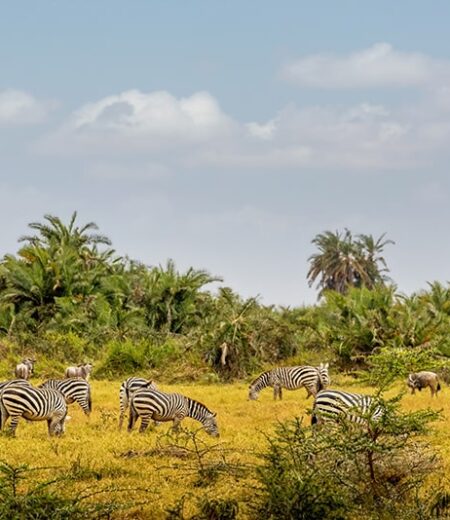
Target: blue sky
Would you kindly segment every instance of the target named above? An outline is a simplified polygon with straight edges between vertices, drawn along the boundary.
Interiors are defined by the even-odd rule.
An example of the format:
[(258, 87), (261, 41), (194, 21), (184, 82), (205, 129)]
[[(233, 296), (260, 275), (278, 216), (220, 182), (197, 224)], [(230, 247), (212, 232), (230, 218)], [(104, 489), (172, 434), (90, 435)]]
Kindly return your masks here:
[(77, 209), (81, 223), (94, 220), (112, 240), (117, 251), (153, 265), (172, 257), (181, 270), (193, 265), (224, 277), (225, 283), (245, 296), (260, 295), (264, 304), (296, 305), (315, 301), (316, 291), (306, 286), (307, 258), (314, 253), (311, 238), (326, 229), (378, 235), (385, 234), (397, 243), (384, 252), (399, 290), (407, 293), (426, 288), (427, 281), (450, 279), (450, 246), (447, 241), (450, 199), (450, 40), (447, 35), (450, 5), (447, 1), (343, 2), (196, 1), (74, 2), (33, 2), (3, 2), (0, 20), (0, 216), (2, 223), (0, 254), (15, 252), (28, 222), (40, 220), (46, 212), (66, 218)]

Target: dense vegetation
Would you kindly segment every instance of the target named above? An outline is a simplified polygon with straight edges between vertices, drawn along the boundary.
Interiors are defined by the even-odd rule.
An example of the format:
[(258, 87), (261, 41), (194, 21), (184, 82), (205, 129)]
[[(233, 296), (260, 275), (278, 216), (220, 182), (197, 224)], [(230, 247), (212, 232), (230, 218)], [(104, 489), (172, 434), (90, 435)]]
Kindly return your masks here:
[[(344, 372), (357, 377), (357, 389), (381, 395), (397, 380), (413, 370), (434, 369), (448, 381), (449, 365), (450, 286), (434, 281), (418, 294), (398, 295), (382, 252), (392, 241), (384, 238), (327, 231), (311, 240), (318, 251), (310, 256), (309, 284), (318, 283), (318, 304), (288, 309), (261, 305), (256, 298), (243, 299), (216, 276), (193, 268), (180, 273), (171, 259), (161, 266), (150, 266), (118, 256), (94, 223), (78, 225), (76, 212), (67, 225), (51, 214), (29, 226), (34, 234), (21, 237), (19, 252), (5, 255), (0, 263), (0, 374), (7, 378), (20, 356), (32, 355), (37, 358), (36, 377), (61, 374), (64, 364), (93, 360), (96, 413), (88, 425), (74, 411), (77, 436), (68, 434), (56, 444), (22, 423), (23, 439), (11, 442), (0, 460), (1, 514), (7, 518), (26, 518), (32, 510), (36, 518), (132, 518), (127, 513), (175, 520), (253, 518), (394, 518), (448, 518), (449, 494), (442, 476), (449, 463), (421, 440), (439, 413), (423, 409), (411, 396), (405, 397), (407, 413), (400, 411), (401, 393), (385, 401), (386, 413), (382, 423), (363, 430), (344, 423), (312, 434), (307, 421), (307, 404), (303, 394), (275, 403), (269, 397), (256, 405), (245, 400), (246, 386), (241, 382), (266, 367), (284, 364), (330, 362), (334, 385), (352, 390), (355, 383)], [(122, 435), (117, 431), (117, 383), (125, 374), (147, 374), (173, 389), (201, 398), (207, 393), (207, 404), (218, 412), (224, 440), (218, 445), (203, 444), (193, 432), (183, 432), (180, 439), (158, 433), (155, 446), (149, 449), (148, 438)], [(58, 474), (48, 481), (47, 468), (34, 468), (29, 443), (34, 434), (43, 437), (33, 445), (42, 459), (58, 465)], [(445, 452), (447, 432), (445, 423), (435, 439)], [(143, 465), (152, 486), (139, 488)], [(122, 484), (124, 489), (97, 486), (98, 480)], [(237, 380), (224, 395), (222, 381)], [(187, 489), (177, 487), (181, 475), (187, 481)], [(134, 494), (127, 502), (119, 493)], [(147, 504), (158, 499), (157, 511)], [(99, 503), (90, 498), (104, 493)], [(29, 482), (29, 475), (45, 474)], [(92, 443), (93, 431), (102, 434)], [(275, 429), (275, 420), (284, 421)]]
[[(399, 295), (387, 276), (387, 265), (382, 255), (384, 247), (392, 241), (365, 235), (352, 236), (347, 229), (343, 234), (326, 232), (311, 240), (319, 251), (310, 257), (309, 280), (311, 284), (318, 279), (319, 299), (317, 305), (294, 308), (279, 308), (261, 305), (256, 298), (244, 299), (208, 272), (191, 268), (181, 274), (171, 259), (164, 265), (150, 266), (116, 255), (108, 238), (98, 233), (94, 222), (78, 226), (76, 212), (67, 225), (51, 214), (29, 226), (33, 233), (20, 238), (21, 247), (16, 255), (6, 254), (0, 262), (0, 337), (3, 372), (21, 355), (32, 354), (40, 359), (40, 370), (44, 372), (59, 363), (95, 361), (97, 377), (106, 377), (150, 369), (181, 379), (226, 380), (245, 377), (267, 365), (280, 364), (288, 361), (309, 362), (328, 360), (343, 368), (360, 369), (375, 361), (381, 355), (384, 363), (400, 365), (398, 375), (418, 366), (442, 364), (450, 351), (448, 332), (450, 314), (450, 286), (437, 282), (430, 283), (426, 290), (409, 296)], [(216, 284), (215, 291), (207, 291), (212, 283)]]

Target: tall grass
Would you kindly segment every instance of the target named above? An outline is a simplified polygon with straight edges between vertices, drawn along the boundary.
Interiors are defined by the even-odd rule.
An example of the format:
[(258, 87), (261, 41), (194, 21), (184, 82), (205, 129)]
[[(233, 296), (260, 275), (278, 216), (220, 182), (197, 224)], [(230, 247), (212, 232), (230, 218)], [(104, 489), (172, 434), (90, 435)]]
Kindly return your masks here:
[[(206, 511), (215, 506), (213, 501), (219, 498), (228, 501), (223, 508), (233, 513), (234, 503), (239, 503), (239, 518), (247, 518), (247, 504), (255, 484), (253, 472), (246, 470), (257, 463), (257, 454), (267, 449), (266, 435), (273, 433), (278, 423), (298, 417), (309, 424), (308, 410), (312, 405), (312, 400), (305, 400), (306, 393), (303, 389), (284, 393), (283, 401), (273, 402), (271, 389), (263, 391), (258, 401), (247, 401), (247, 385), (243, 383), (203, 385), (159, 385), (162, 390), (179, 392), (201, 401), (217, 413), (221, 436), (218, 440), (209, 437), (202, 430), (195, 434), (167, 435), (171, 424), (160, 424), (143, 435), (118, 431), (118, 394), (120, 382), (92, 381), (93, 409), (92, 417), (87, 418), (76, 405), (71, 405), (69, 412), (71, 418), (62, 439), (48, 439), (45, 424), (20, 421), (16, 439), (0, 436), (0, 460), (13, 467), (24, 464), (30, 467), (49, 467), (55, 477), (64, 477), (64, 496), (91, 494), (94, 488), (96, 494), (86, 497), (85, 503), (121, 503), (125, 508), (108, 512), (112, 518), (127, 518), (158, 519), (167, 518), (170, 510), (183, 501), (183, 518), (189, 518), (202, 507)], [(429, 407), (436, 410), (443, 409), (443, 420), (434, 424), (433, 431), (428, 440), (438, 451), (443, 458), (445, 469), (450, 470), (450, 390), (445, 387), (436, 400), (425, 391), (415, 396), (405, 394), (402, 400), (402, 408), (409, 411)], [(346, 390), (372, 393), (372, 389), (341, 379), (338, 386)], [(181, 425), (190, 432), (199, 431), (200, 424), (190, 419), (185, 419)], [(37, 472), (28, 474), (33, 486), (49, 477)], [(198, 478), (203, 467), (204, 480)], [(399, 391), (399, 386), (389, 393)], [(28, 481), (23, 486), (32, 486)]]

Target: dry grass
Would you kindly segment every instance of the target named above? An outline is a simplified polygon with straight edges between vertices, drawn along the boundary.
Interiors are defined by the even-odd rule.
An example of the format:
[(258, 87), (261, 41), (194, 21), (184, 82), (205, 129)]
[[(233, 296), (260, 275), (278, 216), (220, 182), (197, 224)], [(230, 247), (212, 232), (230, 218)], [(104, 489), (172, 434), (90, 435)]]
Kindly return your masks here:
[[(135, 504), (134, 509), (117, 513), (117, 518), (166, 518), (165, 510), (186, 493), (192, 493), (187, 502), (188, 512), (197, 497), (243, 498), (251, 492), (249, 477), (237, 471), (236, 464), (248, 464), (255, 462), (255, 452), (264, 450), (266, 442), (264, 435), (272, 432), (277, 422), (303, 416), (306, 423), (310, 424), (307, 411), (312, 405), (312, 400), (305, 400), (306, 391), (285, 392), (283, 401), (273, 402), (271, 388), (262, 392), (259, 401), (247, 401), (247, 384), (219, 385), (160, 385), (162, 390), (180, 392), (204, 403), (212, 410), (217, 412), (221, 435), (220, 439), (214, 439), (201, 432), (195, 437), (206, 451), (205, 462), (213, 465), (205, 469), (206, 484), (199, 481), (198, 468), (192, 442), (184, 443), (186, 437), (181, 435), (177, 442), (164, 438), (170, 424), (161, 424), (143, 435), (117, 431), (119, 382), (92, 381), (94, 410), (91, 418), (87, 419), (76, 405), (71, 405), (69, 413), (72, 418), (67, 424), (65, 437), (58, 439), (48, 439), (45, 423), (19, 423), (16, 440), (0, 436), (0, 459), (14, 465), (24, 463), (34, 467), (58, 468), (36, 474), (36, 478), (46, 478), (61, 471), (69, 471), (73, 478), (65, 484), (66, 490), (75, 491), (114, 488), (118, 490), (96, 496), (96, 501), (113, 497), (120, 501)], [(410, 411), (422, 408), (442, 409), (444, 420), (436, 423), (429, 441), (442, 455), (450, 470), (450, 438), (448, 434), (450, 419), (450, 389), (444, 388), (437, 399), (432, 399), (428, 391), (403, 397), (402, 407)], [(333, 387), (372, 394), (373, 390), (343, 380)], [(187, 418), (182, 425), (192, 431), (201, 425)], [(213, 478), (218, 472), (220, 476), (214, 484)]]

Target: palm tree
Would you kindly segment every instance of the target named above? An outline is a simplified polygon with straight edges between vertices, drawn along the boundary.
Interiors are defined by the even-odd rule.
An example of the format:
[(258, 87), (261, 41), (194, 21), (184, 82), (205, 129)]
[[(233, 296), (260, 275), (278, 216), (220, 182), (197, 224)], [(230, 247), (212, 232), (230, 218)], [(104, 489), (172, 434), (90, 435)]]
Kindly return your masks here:
[(55, 243), (61, 246), (72, 246), (76, 249), (80, 250), (85, 246), (91, 246), (99, 244), (106, 245), (111, 245), (110, 239), (104, 235), (88, 233), (93, 230), (98, 230), (98, 226), (92, 221), (80, 227), (74, 225), (77, 217), (77, 211), (72, 214), (69, 225), (65, 226), (59, 217), (47, 214), (43, 217), (48, 223), (33, 222), (28, 224), (30, 228), (37, 231), (38, 235), (26, 235), (19, 238), (19, 242), (28, 242), (33, 245), (49, 246)]
[(389, 239), (384, 240), (385, 234), (384, 232), (376, 241), (372, 235), (366, 235), (362, 234), (358, 235), (357, 247), (360, 249), (360, 253), (366, 276), (365, 286), (370, 289), (379, 283), (383, 283), (389, 280), (385, 273), (389, 272), (385, 259), (381, 254), (387, 244), (395, 244), (395, 242)]
[(388, 280), (384, 273), (388, 271), (386, 263), (381, 254), (386, 244), (394, 243), (390, 240), (384, 240), (384, 234), (376, 240), (370, 235), (358, 235), (355, 241), (350, 231), (346, 228), (344, 233), (327, 231), (316, 236), (311, 242), (318, 247), (319, 252), (309, 257), (310, 267), (307, 276), (310, 287), (318, 279), (319, 299), (325, 290), (333, 290), (342, 294), (346, 293), (349, 287), (363, 287), (372, 288)]
[(178, 272), (173, 261), (169, 259), (164, 267), (154, 267), (143, 273), (143, 282), (145, 286), (140, 288), (144, 295), (142, 303), (146, 310), (149, 325), (157, 330), (179, 333), (187, 322), (192, 320), (200, 313), (199, 299), (201, 294), (201, 290), (204, 286), (213, 282), (221, 282), (222, 278), (210, 275), (207, 271), (190, 268), (184, 273)]

